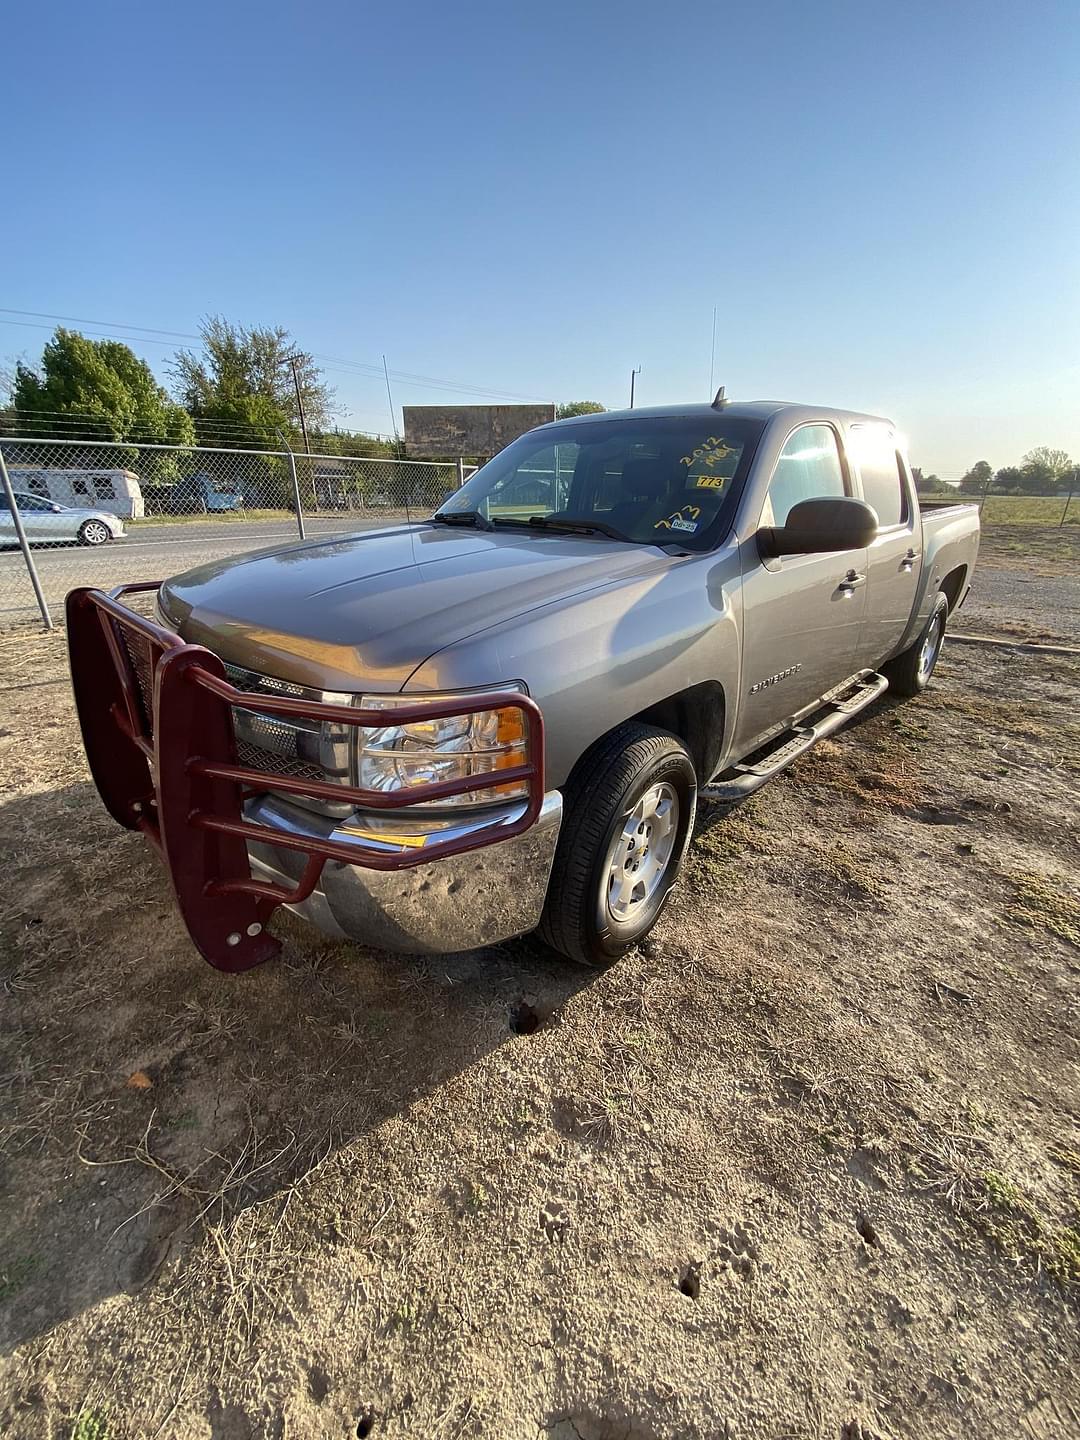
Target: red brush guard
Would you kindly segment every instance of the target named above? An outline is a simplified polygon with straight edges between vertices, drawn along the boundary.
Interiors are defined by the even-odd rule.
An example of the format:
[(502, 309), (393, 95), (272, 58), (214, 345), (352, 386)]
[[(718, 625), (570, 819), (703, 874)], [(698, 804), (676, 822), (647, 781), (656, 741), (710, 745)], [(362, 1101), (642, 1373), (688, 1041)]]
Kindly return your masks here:
[[(84, 745), (94, 782), (109, 813), (125, 828), (141, 831), (159, 852), (169, 873), (181, 913), (194, 944), (210, 964), (224, 971), (242, 971), (273, 957), (281, 946), (265, 929), (276, 907), (302, 901), (313, 893), (327, 860), (389, 871), (413, 867), (511, 838), (535, 824), (544, 800), (543, 721), (535, 701), (512, 691), (393, 707), (393, 723), (406, 724), (499, 709), (519, 709), (525, 722), (526, 764), (485, 774), (382, 793), (326, 781), (267, 773), (238, 764), (232, 707), (269, 715), (356, 727), (385, 727), (388, 713), (240, 690), (227, 681), (224, 663), (207, 648), (183, 643), (180, 637), (120, 603), (122, 595), (157, 591), (161, 582), (143, 582), (107, 593), (91, 588), (75, 589), (67, 598), (67, 629), (72, 681)], [(243, 808), (247, 799), (271, 791), (352, 804), (367, 811), (404, 811), (454, 796), (520, 782), (528, 787), (522, 814), (510, 823), (495, 821), (458, 837), (397, 850), (298, 835), (245, 819)], [(293, 890), (252, 878), (247, 847), (249, 840), (306, 853), (309, 860)]]

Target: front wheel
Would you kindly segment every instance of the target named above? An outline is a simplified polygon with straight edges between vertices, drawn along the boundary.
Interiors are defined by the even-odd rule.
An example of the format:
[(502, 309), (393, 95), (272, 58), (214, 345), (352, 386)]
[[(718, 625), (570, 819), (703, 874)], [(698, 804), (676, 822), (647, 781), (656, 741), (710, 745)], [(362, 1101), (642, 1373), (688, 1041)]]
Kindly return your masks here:
[(674, 735), (637, 722), (626, 722), (596, 744), (581, 761), (566, 788), (566, 810), (539, 932), (547, 943), (578, 963), (597, 965), (618, 957), (644, 938), (658, 918), (680, 871), (695, 816), (697, 788), (695, 768), (687, 750)]
[(96, 546), (106, 543), (111, 537), (111, 533), (107, 525), (102, 521), (90, 519), (83, 523), (78, 533), (80, 543), (90, 546)]
[(944, 638), (949, 609), (947, 597), (939, 591), (928, 620), (919, 636), (909, 648), (884, 665), (882, 669), (889, 682), (890, 691), (901, 696), (910, 697), (919, 694), (926, 688), (938, 660)]

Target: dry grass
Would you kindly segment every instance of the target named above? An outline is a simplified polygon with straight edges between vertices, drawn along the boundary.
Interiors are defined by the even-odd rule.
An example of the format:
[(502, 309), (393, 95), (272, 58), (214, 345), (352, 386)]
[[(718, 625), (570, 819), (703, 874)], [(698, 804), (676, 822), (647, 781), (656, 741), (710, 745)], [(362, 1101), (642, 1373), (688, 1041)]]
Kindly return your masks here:
[[(1048, 1395), (1067, 1421), (1080, 1414), (1074, 1268), (1080, 1138), (1075, 1121), (1074, 781), (1051, 763), (1079, 671), (1026, 657), (946, 652), (939, 687), (908, 707), (882, 706), (745, 806), (703, 817), (685, 880), (651, 942), (606, 972), (577, 971), (528, 942), (418, 962), (335, 945), (284, 918), (282, 960), (243, 977), (219, 976), (192, 956), (153, 859), (103, 817), (82, 771), (64, 687), (16, 690), (0, 744), (0, 848), (8, 882), (0, 907), (0, 1136), (5, 1162), (0, 1220), (0, 1434), (121, 1440), (352, 1435), (468, 1437), (663, 1440), (720, 1435), (1023, 1435), (1037, 1395)], [(0, 686), (62, 671), (57, 640), (0, 651)], [(1025, 681), (1015, 707), (985, 708), (1007, 668)]]

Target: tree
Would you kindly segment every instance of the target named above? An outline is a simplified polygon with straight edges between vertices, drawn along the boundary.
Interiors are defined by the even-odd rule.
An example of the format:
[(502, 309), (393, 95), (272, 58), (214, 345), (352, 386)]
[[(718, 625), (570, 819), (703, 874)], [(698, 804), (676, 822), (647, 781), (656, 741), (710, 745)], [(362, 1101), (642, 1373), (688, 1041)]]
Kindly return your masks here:
[(980, 460), (968, 470), (961, 479), (959, 486), (960, 492), (966, 495), (981, 495), (985, 493), (993, 476), (993, 470), (988, 461)]
[(994, 482), (996, 490), (1005, 494), (1018, 494), (1022, 493), (1023, 472), (1019, 467), (1011, 466), (999, 469), (996, 473)]
[(935, 474), (925, 475), (919, 467), (912, 467), (912, 476), (917, 492), (921, 495), (936, 495), (952, 493), (952, 487)]
[(1063, 478), (1071, 468), (1071, 462), (1067, 452), (1049, 447), (1041, 446), (1028, 451), (1022, 458), (1021, 477), (1019, 484), (1020, 493), (1031, 495), (1053, 495), (1062, 487)]
[(300, 421), (290, 357), (296, 357), (296, 372), (309, 431), (325, 427), (330, 417), (333, 392), (323, 381), (321, 371), (309, 354), (301, 352), (286, 329), (236, 326), (221, 317), (209, 317), (201, 325), (202, 354), (183, 349), (177, 352), (170, 368), (176, 385), (176, 393), (197, 423), (206, 421), (205, 431), (213, 444), (273, 448), (280, 445), (279, 430), (299, 435)]
[(606, 407), (596, 401), (578, 401), (559, 404), (556, 409), (556, 419), (564, 419), (593, 414), (606, 413)]
[(59, 327), (44, 349), (40, 366), (36, 369), (18, 362), (12, 389), (12, 405), (19, 430), (35, 436), (171, 444), (192, 444), (195, 438), (191, 419), (180, 406), (172, 402), (149, 368), (125, 343), (110, 339), (95, 340)]
[(1072, 462), (1067, 452), (1063, 450), (1045, 446), (1038, 446), (1027, 452), (1022, 458), (1022, 466), (1032, 465), (1044, 467), (1056, 476), (1061, 475), (1072, 468)]

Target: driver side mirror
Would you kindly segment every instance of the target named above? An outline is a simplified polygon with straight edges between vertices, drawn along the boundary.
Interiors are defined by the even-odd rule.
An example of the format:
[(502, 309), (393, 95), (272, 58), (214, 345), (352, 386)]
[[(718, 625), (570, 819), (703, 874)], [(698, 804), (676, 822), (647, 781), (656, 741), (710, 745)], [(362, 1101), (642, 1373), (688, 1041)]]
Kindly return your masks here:
[(865, 548), (877, 536), (878, 518), (876, 512), (863, 501), (850, 497), (824, 497), (804, 500), (793, 506), (783, 527), (761, 527), (757, 533), (759, 551), (763, 558), (770, 559), (785, 555), (821, 553)]

